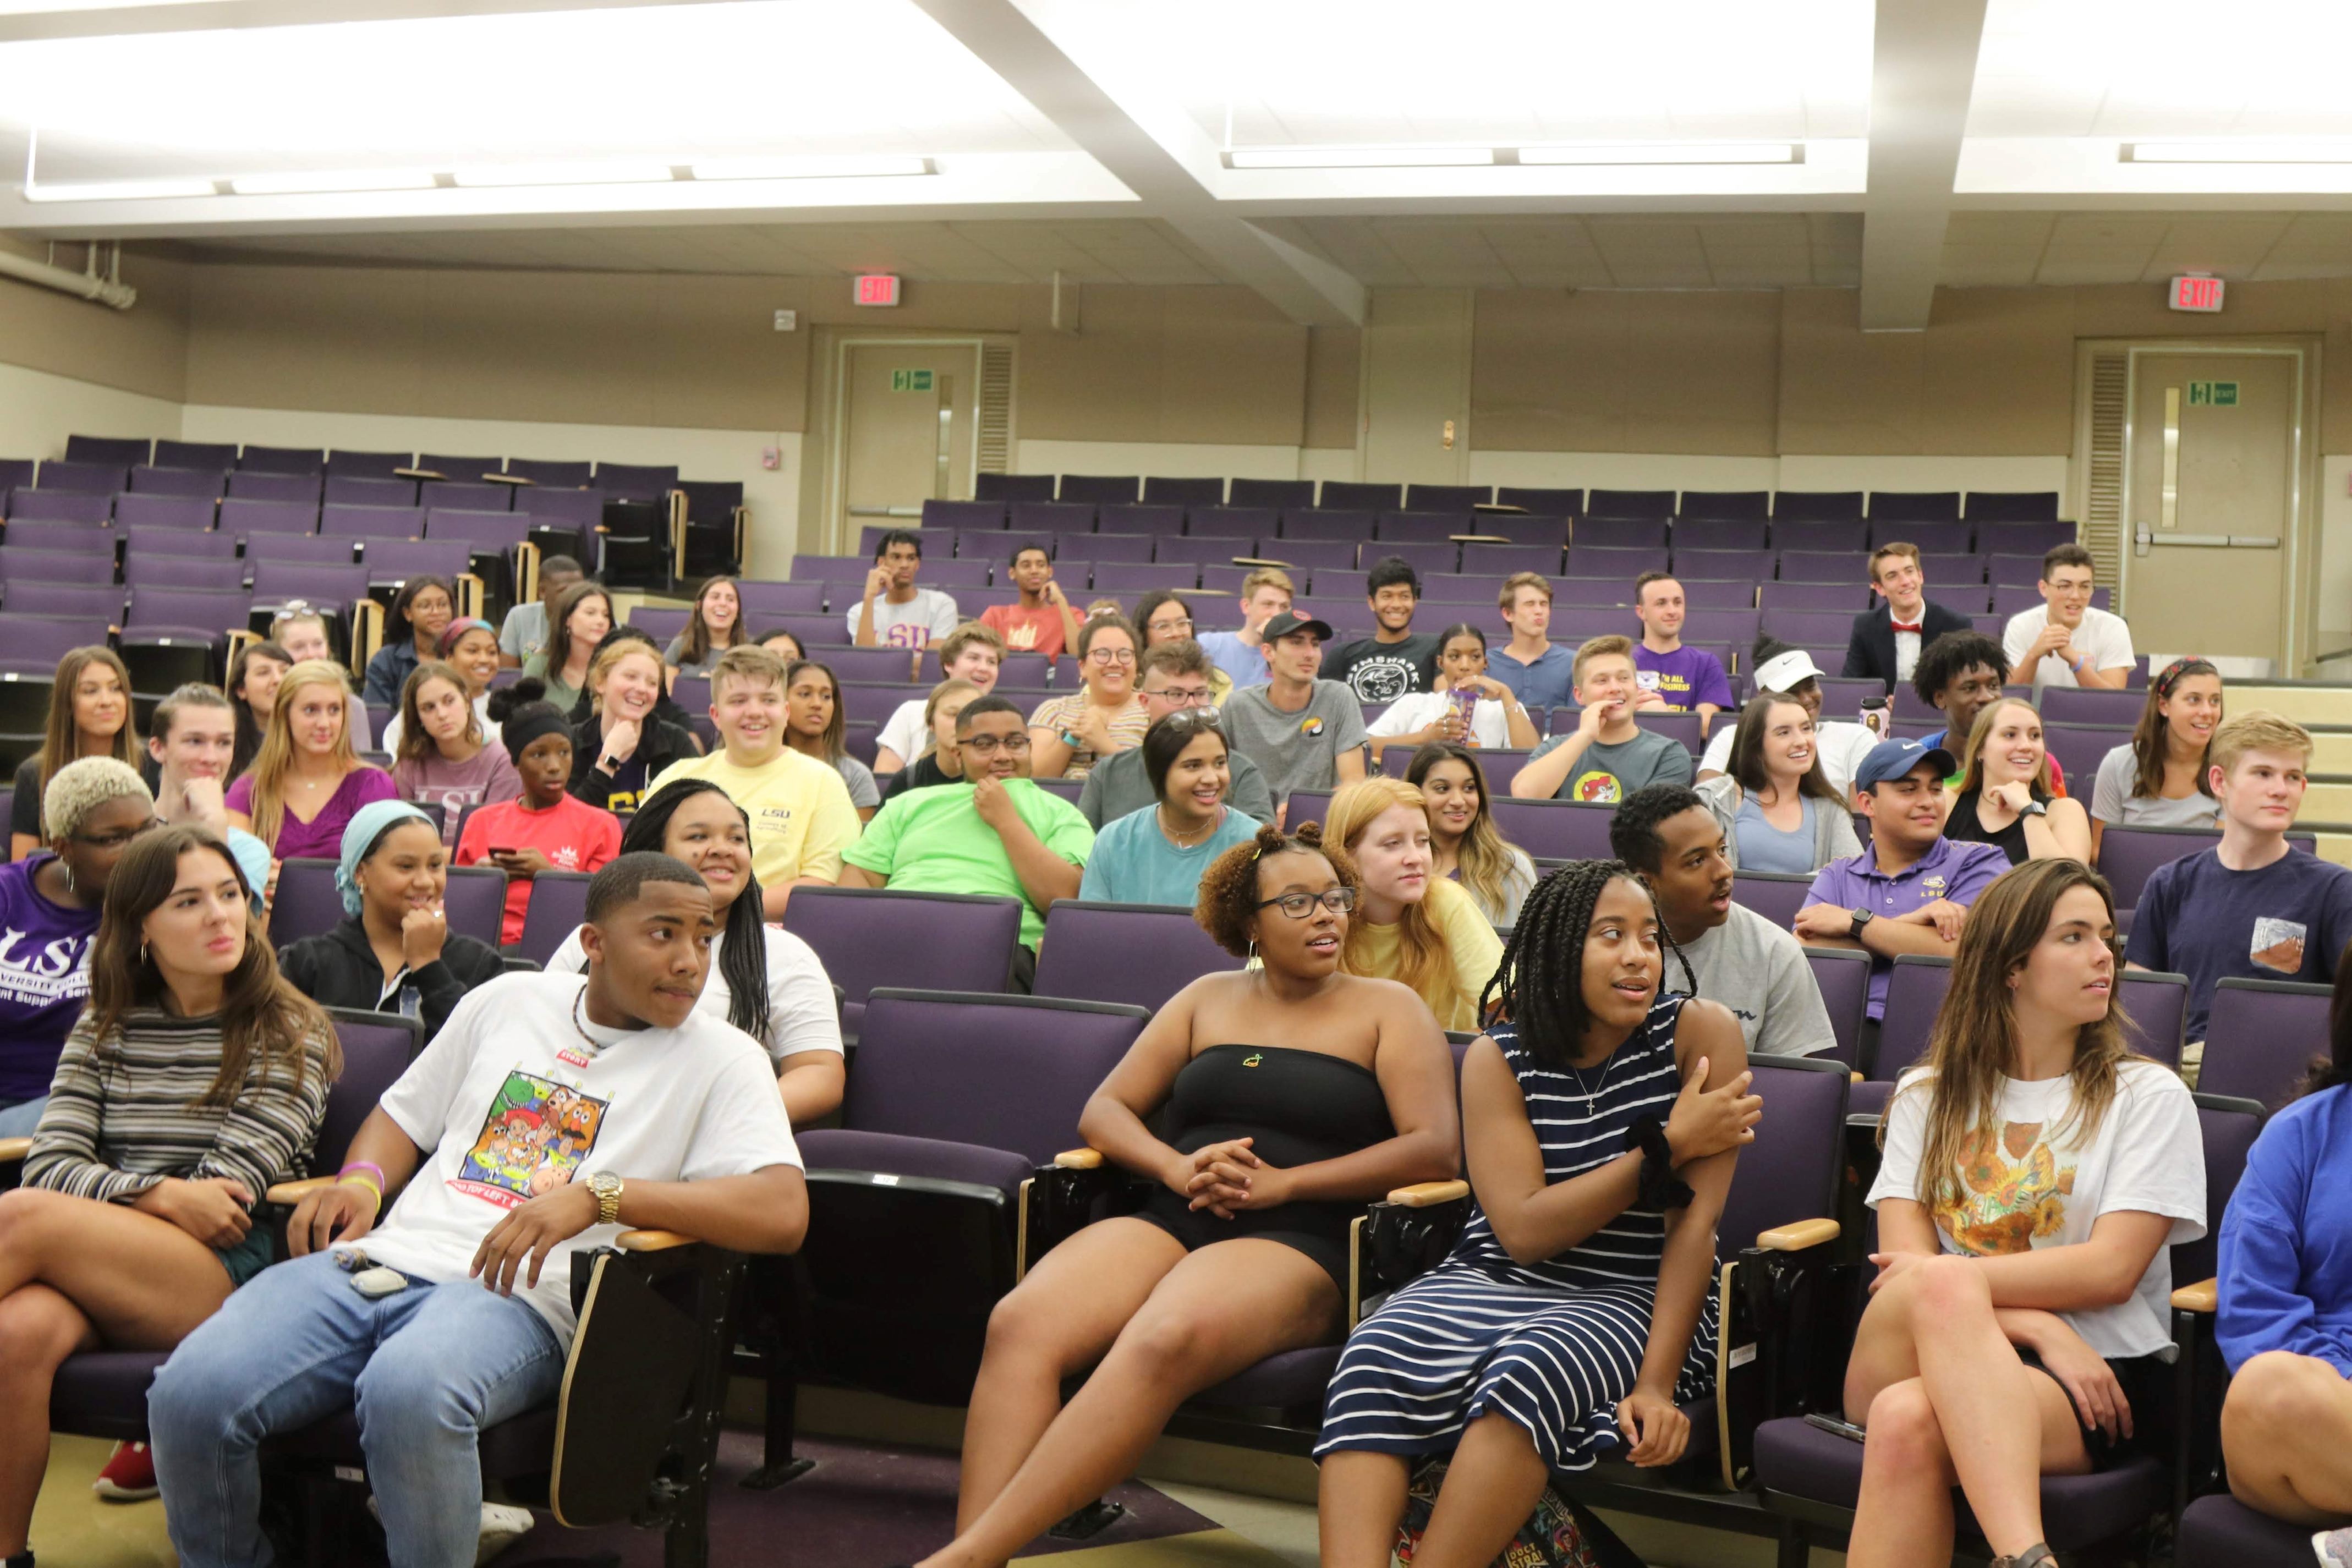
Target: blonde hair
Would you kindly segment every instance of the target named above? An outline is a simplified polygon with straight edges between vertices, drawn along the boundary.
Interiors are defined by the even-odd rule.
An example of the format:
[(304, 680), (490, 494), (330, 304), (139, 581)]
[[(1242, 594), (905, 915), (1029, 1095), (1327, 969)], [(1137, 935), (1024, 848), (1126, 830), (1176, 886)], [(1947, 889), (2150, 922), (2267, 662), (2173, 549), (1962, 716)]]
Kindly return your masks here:
[(933, 752), (937, 746), (936, 721), (942, 704), (958, 694), (967, 692), (977, 696), (980, 690), (972, 682), (959, 677), (950, 677), (937, 683), (930, 690), (923, 710), (923, 739), (917, 758)]
[(1580, 686), (1586, 666), (1591, 659), (1612, 656), (1620, 656), (1633, 659), (1633, 643), (1629, 637), (1612, 634), (1596, 637), (1587, 640), (1577, 648), (1572, 664), (1572, 680)]
[(136, 768), (114, 757), (94, 756), (76, 760), (58, 769), (43, 792), (41, 805), (43, 826), (47, 840), (54, 844), (78, 834), (91, 811), (117, 798), (132, 798), (143, 801), (152, 812), (153, 796)]
[[(2002, 697), (1995, 700), (1979, 711), (1972, 724), (1966, 744), (1962, 777), (1957, 793), (1964, 795), (1979, 789), (1983, 783), (1983, 758), (2000, 711), (2011, 707), (2021, 708), (2040, 721), (2040, 713), (2031, 701), (2018, 697)], [(2046, 800), (2054, 795), (2051, 758), (2045, 742), (2043, 759), (2029, 784), (2033, 798)]]
[(1505, 580), (1498, 594), (1498, 606), (1507, 611), (1515, 605), (1517, 593), (1522, 588), (1535, 588), (1548, 603), (1555, 597), (1553, 586), (1549, 580), (1541, 574), (1531, 571), (1522, 571), (1512, 574)]
[(1275, 567), (1261, 567), (1252, 570), (1243, 580), (1241, 596), (1244, 602), (1253, 597), (1260, 587), (1274, 586), (1295, 597), (1297, 591), (1292, 581), (1285, 571)]
[(284, 821), (284, 790), (295, 753), (290, 710), (300, 691), (315, 686), (331, 686), (340, 700), (334, 753), (345, 774), (363, 765), (352, 749), (348, 717), (350, 689), (339, 666), (324, 659), (301, 661), (292, 666), (282, 678), (274, 700), (272, 721), (249, 771), (251, 792), (247, 814), (256, 836), (274, 847)]
[(782, 687), (787, 684), (787, 662), (759, 645), (746, 645), (728, 649), (712, 666), (709, 675), (711, 695), (715, 703), (719, 696), (723, 681), (731, 679), (744, 679), (761, 687), (772, 686)]
[[(1394, 979), (1421, 995), (1439, 1019), (1454, 1016), (1462, 998), (1453, 961), (1444, 932), (1432, 914), (1430, 895), (1404, 906), (1401, 919), (1395, 972), (1381, 977)], [(1343, 787), (1331, 799), (1324, 826), (1324, 840), (1354, 854), (1357, 841), (1372, 821), (1392, 807), (1404, 806), (1427, 817), (1426, 800), (1421, 789), (1402, 780), (1377, 774)], [(1349, 921), (1339, 965), (1343, 973), (1364, 973), (1362, 950), (1369, 921), (1359, 916)]]
[(2226, 778), (2246, 753), (2256, 750), (2300, 753), (2307, 765), (2315, 743), (2309, 731), (2273, 710), (2257, 708), (2225, 721), (2214, 732), (2209, 746), (2208, 764), (2220, 768)]
[(589, 667), (585, 683), (590, 695), (592, 713), (602, 714), (604, 688), (613, 670), (622, 659), (633, 656), (642, 656), (652, 659), (658, 676), (665, 667), (661, 651), (651, 644), (632, 637), (616, 640), (609, 637), (599, 648)]

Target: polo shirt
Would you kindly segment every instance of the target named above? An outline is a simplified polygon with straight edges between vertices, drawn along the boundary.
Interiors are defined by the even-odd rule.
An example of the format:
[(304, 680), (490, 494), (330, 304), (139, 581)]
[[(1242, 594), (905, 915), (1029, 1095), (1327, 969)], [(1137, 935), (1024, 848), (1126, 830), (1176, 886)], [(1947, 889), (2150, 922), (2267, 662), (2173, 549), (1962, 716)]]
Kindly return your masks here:
[[(2011, 866), (2005, 852), (1996, 846), (1940, 838), (1917, 863), (1891, 877), (1878, 870), (1874, 848), (1824, 866), (1816, 874), (1802, 908), (1826, 904), (1842, 909), (1870, 908), (1878, 918), (1898, 918), (1945, 898), (1966, 907)], [(1867, 1016), (1882, 1018), (1893, 961), (1873, 952)]]
[(1488, 673), (1507, 689), (1528, 709), (1536, 712), (1573, 704), (1574, 652), (1569, 647), (1554, 643), (1532, 663), (1523, 663), (1507, 652), (1507, 646), (1494, 647), (1489, 654)]

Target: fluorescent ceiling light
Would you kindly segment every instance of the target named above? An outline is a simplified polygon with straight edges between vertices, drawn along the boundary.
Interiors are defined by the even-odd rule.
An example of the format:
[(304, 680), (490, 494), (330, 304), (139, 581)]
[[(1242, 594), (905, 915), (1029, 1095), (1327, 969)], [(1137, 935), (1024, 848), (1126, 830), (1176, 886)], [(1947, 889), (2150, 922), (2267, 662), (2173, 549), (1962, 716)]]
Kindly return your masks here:
[(208, 179), (150, 179), (75, 184), (26, 184), (22, 191), (27, 200), (37, 202), (77, 202), (113, 200), (152, 200), (215, 195), (215, 183)]
[(2123, 142), (2118, 153), (2122, 162), (2191, 163), (2352, 163), (2352, 140), (2272, 140), (2257, 138), (2237, 138), (2222, 140)]
[(291, 172), (236, 176), (228, 181), (233, 194), (246, 195), (394, 191), (434, 188), (436, 177), (429, 171), (404, 170), (374, 171), (346, 171)]
[(455, 170), (453, 182), (460, 187), (509, 187), (555, 185), (632, 184), (667, 182), (674, 177), (667, 163), (616, 161), (485, 165)]
[(884, 177), (935, 174), (937, 166), (925, 156), (791, 156), (731, 158), (696, 162), (690, 167), (697, 181)]
[(1521, 164), (1773, 164), (1802, 163), (1802, 145), (1790, 142), (1588, 142), (1545, 146), (1521, 146), (1517, 153)]
[(1290, 169), (1467, 166), (1491, 165), (1496, 160), (1491, 147), (1432, 146), (1424, 147), (1304, 147), (1262, 146), (1229, 150), (1223, 155), (1226, 166), (1234, 169)]

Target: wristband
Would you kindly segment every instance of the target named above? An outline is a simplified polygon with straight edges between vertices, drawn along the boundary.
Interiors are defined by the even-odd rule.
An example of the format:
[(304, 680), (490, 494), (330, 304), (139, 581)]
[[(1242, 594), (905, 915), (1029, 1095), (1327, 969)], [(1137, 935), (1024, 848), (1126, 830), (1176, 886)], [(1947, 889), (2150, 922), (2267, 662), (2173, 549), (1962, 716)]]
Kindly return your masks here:
[(1647, 1115), (1637, 1120), (1626, 1132), (1626, 1148), (1643, 1154), (1637, 1201), (1641, 1208), (1663, 1210), (1687, 1205), (1694, 1196), (1692, 1189), (1674, 1174), (1671, 1149), (1663, 1124), (1655, 1115)]
[(388, 1189), (388, 1181), (381, 1166), (372, 1162), (361, 1161), (347, 1162), (338, 1173), (338, 1182), (347, 1179), (356, 1173), (367, 1173), (373, 1176), (379, 1195)]

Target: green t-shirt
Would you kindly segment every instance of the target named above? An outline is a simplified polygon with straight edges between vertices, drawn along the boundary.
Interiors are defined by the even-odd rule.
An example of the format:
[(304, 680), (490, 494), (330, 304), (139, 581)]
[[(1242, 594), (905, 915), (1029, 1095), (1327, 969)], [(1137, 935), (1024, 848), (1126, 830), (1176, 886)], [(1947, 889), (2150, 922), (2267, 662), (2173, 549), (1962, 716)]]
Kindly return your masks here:
[[(977, 814), (971, 784), (960, 783), (906, 792), (889, 800), (866, 826), (863, 836), (843, 854), (845, 863), (887, 879), (890, 888), (905, 889), (1023, 898), (1022, 942), (1034, 947), (1041, 938), (1045, 916), (1027, 898), (1000, 837)], [(1024, 778), (1004, 783), (1019, 815), (1047, 849), (1080, 868), (1087, 863), (1095, 835), (1077, 807)]]

